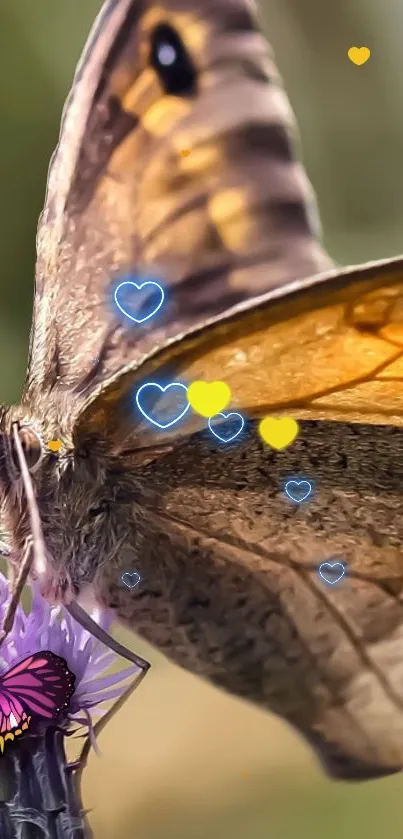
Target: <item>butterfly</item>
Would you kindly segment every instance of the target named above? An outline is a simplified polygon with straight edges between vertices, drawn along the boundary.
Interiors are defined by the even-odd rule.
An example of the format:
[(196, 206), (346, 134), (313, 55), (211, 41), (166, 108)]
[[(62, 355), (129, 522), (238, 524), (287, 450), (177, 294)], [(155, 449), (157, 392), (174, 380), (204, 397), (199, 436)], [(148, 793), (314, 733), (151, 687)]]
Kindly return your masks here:
[(27, 730), (33, 720), (54, 720), (63, 709), (67, 708), (75, 687), (75, 676), (69, 669), (65, 660), (49, 651), (41, 651), (28, 656), (0, 677), (0, 753), (4, 753), (5, 746), (8, 741), (13, 741)]
[[(400, 770), (403, 765), (403, 679), (401, 663), (403, 567), (402, 433), (403, 259), (337, 269), (322, 247), (315, 200), (307, 175), (294, 154), (294, 119), (270, 49), (259, 28), (253, 5), (245, 0), (161, 0), (109, 0), (101, 11), (79, 65), (63, 117), (59, 143), (51, 163), (45, 205), (38, 228), (34, 309), (27, 377), (20, 405), (2, 408), (0, 428), (0, 480), (3, 531), (7, 540), (16, 600), (30, 570), (49, 600), (63, 602), (78, 620), (90, 626), (82, 604), (89, 595), (179, 664), (223, 689), (278, 714), (307, 738), (330, 775), (346, 779), (370, 778)], [(229, 410), (246, 418), (242, 438), (224, 446), (211, 436), (204, 419), (193, 411), (167, 429), (154, 427), (136, 407), (136, 395), (147, 382), (161, 385), (151, 410), (159, 414), (167, 384), (198, 381), (224, 380), (233, 393)], [(114, 303), (121, 282), (140, 286), (151, 281), (163, 287), (164, 301), (153, 317), (126, 318)], [(300, 434), (290, 448), (277, 453), (258, 438), (257, 425), (262, 417), (291, 415), (299, 421)], [(317, 566), (336, 554), (349, 571), (342, 586), (325, 587)], [(313, 483), (313, 496), (297, 509), (284, 497), (283, 485), (300, 477)], [(135, 589), (121, 584), (125, 572), (141, 577)], [(51, 440), (62, 441), (56, 452), (45, 445)]]

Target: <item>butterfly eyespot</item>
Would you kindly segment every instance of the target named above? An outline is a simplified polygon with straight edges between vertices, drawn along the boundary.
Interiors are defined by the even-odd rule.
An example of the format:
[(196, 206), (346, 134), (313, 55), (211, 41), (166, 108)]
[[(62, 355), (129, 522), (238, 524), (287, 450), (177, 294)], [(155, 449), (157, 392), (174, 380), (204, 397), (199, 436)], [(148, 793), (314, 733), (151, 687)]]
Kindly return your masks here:
[[(34, 472), (38, 467), (44, 455), (44, 448), (41, 440), (39, 436), (31, 427), (25, 426), (18, 426), (18, 434), (29, 472)], [(14, 439), (10, 438), (10, 447), (11, 455), (15, 468), (20, 472), (20, 465)]]
[(151, 37), (151, 44), (150, 63), (157, 73), (166, 94), (181, 96), (194, 94), (196, 90), (197, 72), (178, 33), (169, 24), (159, 24), (153, 31)]

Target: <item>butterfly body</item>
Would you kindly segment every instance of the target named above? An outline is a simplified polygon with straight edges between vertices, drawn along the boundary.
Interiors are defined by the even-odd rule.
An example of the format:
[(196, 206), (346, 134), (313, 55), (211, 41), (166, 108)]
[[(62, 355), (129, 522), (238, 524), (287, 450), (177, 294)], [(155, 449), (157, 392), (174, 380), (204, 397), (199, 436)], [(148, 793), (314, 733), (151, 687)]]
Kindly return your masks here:
[[(97, 600), (179, 664), (231, 692), (284, 716), (316, 746), (330, 772), (342, 778), (369, 777), (402, 767), (403, 683), (395, 651), (400, 642), (402, 509), (400, 482), (402, 463), (402, 381), (402, 261), (332, 272), (331, 262), (320, 244), (311, 187), (293, 152), (291, 113), (268, 46), (259, 32), (251, 5), (243, 0), (205, 0), (200, 11), (188, 0), (165, 0), (161, 3), (110, 0), (104, 7), (79, 68), (64, 115), (59, 144), (50, 169), (46, 201), (38, 232), (38, 264), (28, 373), (21, 405), (1, 412), (0, 479), (3, 528), (11, 543), (11, 565), (18, 576), (30, 530), (30, 507), (21, 482), (14, 438), (20, 439), (29, 466), (44, 537), (44, 558), (32, 568), (49, 600), (68, 603), (89, 588)], [(146, 382), (190, 384), (197, 380), (226, 382), (233, 393), (229, 409), (244, 416), (248, 425), (241, 439), (223, 446), (208, 433), (206, 420), (191, 411), (172, 428), (155, 427), (136, 407), (136, 395)], [(165, 287), (164, 302), (154, 319), (138, 323), (113, 305), (117, 284), (128, 279), (138, 285), (152, 276)], [(257, 436), (260, 417), (292, 413), (301, 423), (301, 433), (289, 451), (274, 454)], [(316, 566), (334, 554), (345, 557), (349, 582), (325, 591)], [(317, 487), (314, 499), (294, 510), (281, 487), (301, 473)], [(125, 572), (140, 574), (140, 584), (129, 591), (120, 578)], [(59, 438), (61, 449), (52, 453), (45, 441)], [(164, 398), (161, 390), (152, 407), (157, 415)]]

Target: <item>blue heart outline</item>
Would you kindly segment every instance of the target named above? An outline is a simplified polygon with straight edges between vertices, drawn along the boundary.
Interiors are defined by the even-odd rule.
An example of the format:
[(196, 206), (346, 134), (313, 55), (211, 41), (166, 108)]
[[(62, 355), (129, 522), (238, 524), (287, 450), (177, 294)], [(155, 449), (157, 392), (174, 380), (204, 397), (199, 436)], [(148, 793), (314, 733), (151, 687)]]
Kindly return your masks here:
[[(124, 315), (134, 322), (140, 324), (148, 320), (158, 312), (164, 302), (165, 296), (164, 290), (157, 282), (149, 280), (139, 284), (133, 281), (126, 280), (120, 283), (114, 291), (114, 299), (117, 306), (122, 313)], [(131, 286), (140, 291), (146, 286), (153, 286), (157, 288), (161, 294), (161, 299), (157, 307), (153, 309), (151, 313), (140, 319), (134, 317), (127, 312), (120, 304), (117, 297), (119, 291), (124, 286)]]
[[(311, 482), (305, 479), (299, 480), (293, 479), (289, 479), (285, 485), (284, 490), (287, 496), (295, 503), (300, 503), (308, 498), (311, 494), (313, 490)], [(309, 487), (309, 491), (302, 497), (298, 499), (292, 496), (291, 492), (288, 488), (290, 484), (295, 484), (298, 488), (302, 484), (307, 484)]]
[(143, 388), (156, 387), (164, 394), (169, 388), (176, 387), (181, 387), (187, 394), (187, 387), (181, 383), (175, 382), (169, 384), (165, 386), (162, 386), (155, 382), (147, 382), (140, 387), (136, 393), (135, 397), (137, 406), (144, 417), (150, 422), (163, 430), (167, 429), (176, 423), (185, 416), (190, 407), (190, 403), (187, 402), (186, 406), (179, 416), (168, 423), (162, 424), (150, 417), (141, 406), (139, 400), (139, 394), (145, 389)]
[[(231, 442), (233, 440), (241, 433), (245, 425), (245, 421), (241, 414), (237, 412), (231, 412), (227, 414), (221, 412), (216, 414), (209, 418), (208, 422), (208, 426), (213, 435), (222, 442), (225, 443)], [(220, 416), (224, 417), (224, 419), (228, 419), (231, 417), (239, 417), (241, 420), (241, 426), (239, 430), (229, 438), (223, 438), (211, 427), (211, 421)]]
[[(131, 589), (135, 587), (140, 583), (141, 579), (140, 575), (136, 572), (129, 572), (127, 571), (122, 574), (120, 578), (122, 582), (127, 588)], [(138, 579), (133, 585), (129, 585), (125, 580), (124, 578), (126, 577), (131, 578), (135, 576), (139, 578)]]
[[(327, 584), (333, 585), (340, 581), (344, 577), (346, 572), (346, 568), (344, 564), (340, 561), (331, 562), (325, 561), (319, 565), (318, 570), (321, 577)], [(338, 578), (332, 581), (322, 574), (321, 569), (325, 566), (330, 568), (334, 568), (335, 566), (339, 566), (342, 568), (342, 572)]]

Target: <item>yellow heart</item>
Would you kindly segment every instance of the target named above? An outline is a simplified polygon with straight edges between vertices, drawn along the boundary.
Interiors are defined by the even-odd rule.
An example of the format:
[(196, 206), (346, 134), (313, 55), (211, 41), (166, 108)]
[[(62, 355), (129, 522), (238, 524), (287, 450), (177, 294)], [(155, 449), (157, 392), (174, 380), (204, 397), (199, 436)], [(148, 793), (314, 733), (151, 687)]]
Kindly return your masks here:
[(357, 65), (361, 65), (365, 63), (370, 58), (371, 52), (369, 48), (365, 47), (351, 47), (348, 51), (348, 57), (353, 63)]
[(231, 398), (231, 391), (228, 385), (221, 381), (208, 382), (196, 381), (191, 384), (187, 390), (187, 398), (194, 411), (204, 417), (209, 418), (222, 411), (228, 404)]
[(186, 157), (190, 155), (190, 149), (184, 149), (180, 151), (180, 153), (182, 157)]
[(57, 452), (61, 447), (62, 446), (62, 442), (58, 439), (53, 439), (55, 440), (50, 440), (47, 445), (49, 449), (53, 452)]
[(292, 443), (298, 434), (299, 430), (299, 425), (292, 417), (266, 417), (259, 423), (259, 432), (263, 440), (274, 449), (279, 450), (284, 449)]

